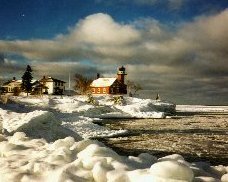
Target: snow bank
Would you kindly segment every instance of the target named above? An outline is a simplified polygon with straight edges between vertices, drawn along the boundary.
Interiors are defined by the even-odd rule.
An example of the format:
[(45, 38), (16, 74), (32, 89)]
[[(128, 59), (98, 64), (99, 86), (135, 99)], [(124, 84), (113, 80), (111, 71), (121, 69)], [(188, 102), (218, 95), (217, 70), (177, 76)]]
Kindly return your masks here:
[(0, 108), (0, 118), (2, 118), (1, 124), (3, 132), (8, 134), (12, 134), (16, 132), (21, 131), (25, 132), (28, 136), (35, 138), (44, 138), (48, 141), (52, 141), (59, 138), (68, 136), (69, 135), (73, 136), (79, 140), (81, 139), (81, 137), (75, 133), (72, 134), (71, 132), (66, 130), (61, 127), (61, 123), (55, 119), (54, 114), (48, 111), (36, 110), (31, 112), (25, 113), (20, 113), (4, 110)]
[(70, 129), (78, 134), (83, 138), (85, 139), (92, 138), (97, 137), (95, 138), (102, 137), (110, 137), (118, 135), (118, 136), (123, 134), (127, 133), (127, 130), (111, 130), (107, 128), (93, 123), (94, 120), (98, 120), (96, 118), (92, 118), (81, 116), (74, 116), (70, 117), (64, 117), (60, 119), (62, 122), (62, 126), (63, 126)]
[(167, 102), (157, 101), (149, 99), (142, 99), (124, 96), (124, 100), (122, 105), (114, 104), (113, 96), (98, 96), (94, 97), (98, 105), (95, 106), (87, 102), (87, 96), (59, 97), (58, 96), (50, 97), (45, 96), (41, 98), (34, 98), (30, 99), (23, 97), (17, 97), (16, 100), (21, 103), (27, 104), (27, 105), (35, 107), (50, 108), (60, 112), (67, 113), (78, 113), (78, 115), (93, 117), (104, 118), (111, 117), (116, 118), (116, 117), (120, 118), (121, 116), (124, 118), (164, 118), (167, 113), (169, 114), (175, 112), (175, 104), (169, 103)]
[(152, 100), (148, 99), (144, 99), (132, 98), (128, 97), (130, 98), (125, 98), (124, 103), (123, 105), (115, 105), (114, 107), (119, 110), (128, 115), (135, 118), (164, 118), (165, 116), (164, 112), (157, 111), (153, 104)]
[(25, 134), (20, 132), (8, 137), (0, 135), (0, 182), (17, 181), (92, 181), (103, 182), (110, 181), (117, 182), (121, 181), (128, 182), (136, 182), (141, 181), (145, 182), (149, 181), (158, 182), (180, 182), (203, 181), (213, 181), (226, 180), (228, 173), (228, 166), (210, 166), (205, 163), (193, 163), (191, 164), (185, 161), (183, 157), (179, 155), (173, 155), (158, 159), (152, 155), (144, 153), (139, 155), (138, 157), (129, 156), (129, 157), (119, 155), (111, 149), (96, 141), (90, 140), (85, 140), (77, 142), (71, 137), (60, 139), (51, 144), (46, 143), (46, 141), (42, 139), (33, 139), (27, 138)]
[[(17, 131), (23, 131), (31, 137), (38, 130), (42, 128), (42, 130), (38, 131), (40, 138), (46, 134), (50, 133), (50, 136), (45, 138), (54, 138), (56, 137), (51, 135), (62, 133), (63, 129), (68, 129), (68, 131), (72, 131), (72, 133), (68, 132), (71, 137), (73, 133), (79, 134), (82, 138), (105, 137), (110, 137), (126, 133), (128, 131), (122, 130), (117, 131), (108, 129), (92, 123), (99, 118), (164, 118), (167, 113), (163, 111), (171, 112), (175, 107), (175, 105), (168, 103), (146, 99), (141, 99), (129, 97), (124, 97), (123, 105), (114, 104), (113, 98), (109, 96), (99, 96), (94, 98), (98, 104), (94, 105), (87, 102), (87, 96), (76, 96), (72, 97), (62, 96), (45, 96), (41, 97), (12, 97), (15, 103), (11, 105), (8, 109), (18, 111), (3, 114), (3, 128), (11, 133)], [(56, 132), (55, 128), (59, 128), (60, 122), (64, 128), (62, 128), (61, 132)], [(26, 114), (26, 109), (28, 110)]]
[(141, 99), (129, 97), (124, 97), (124, 101), (122, 105), (114, 104), (111, 96), (99, 96), (95, 97), (95, 101), (99, 104), (95, 106), (91, 104), (87, 103), (87, 96), (76, 96), (74, 97), (66, 97), (62, 99), (58, 98), (52, 100), (56, 105), (52, 108), (59, 110), (60, 112), (75, 113), (84, 114), (84, 116), (103, 118), (108, 117), (120, 117), (127, 118), (125, 117), (132, 118), (164, 118), (166, 113), (172, 113), (175, 109), (175, 105), (169, 103), (147, 99)]
[[(91, 118), (83, 116), (78, 116), (78, 113), (67, 113), (55, 112), (53, 113), (49, 111), (37, 110), (30, 112), (25, 113), (8, 111), (9, 110), (4, 110), (0, 108), (0, 130), (4, 130), (5, 133), (12, 134), (18, 131), (23, 131), (29, 136), (35, 138), (44, 138), (48, 141), (52, 141), (56, 139), (63, 138), (67, 136), (72, 136), (77, 140), (96, 137), (109, 137), (123, 134), (127, 132), (126, 130), (111, 130), (105, 127), (94, 124), (93, 122), (97, 118)], [(98, 108), (97, 113), (100, 112)]]
[(95, 97), (96, 101), (101, 105), (110, 106), (112, 110), (111, 112), (102, 113), (100, 117), (103, 118), (121, 118), (122, 115), (122, 118), (164, 118), (166, 114), (169, 114), (175, 112), (175, 104), (169, 103), (167, 102), (157, 101), (149, 99), (142, 99), (130, 97), (123, 97), (123, 104), (117, 105), (119, 104), (114, 104), (112, 97), (113, 96), (99, 96)]
[(46, 120), (50, 120), (50, 123), (52, 123), (52, 114), (47, 111), (39, 111), (39, 110), (27, 113), (21, 113), (11, 112), (4, 110), (0, 109), (1, 116), (3, 119), (3, 128), (8, 131), (6, 132), (12, 133), (16, 131), (18, 131), (26, 127), (28, 124), (28, 122), (31, 127), (31, 125), (35, 125), (38, 123), (45, 122)]

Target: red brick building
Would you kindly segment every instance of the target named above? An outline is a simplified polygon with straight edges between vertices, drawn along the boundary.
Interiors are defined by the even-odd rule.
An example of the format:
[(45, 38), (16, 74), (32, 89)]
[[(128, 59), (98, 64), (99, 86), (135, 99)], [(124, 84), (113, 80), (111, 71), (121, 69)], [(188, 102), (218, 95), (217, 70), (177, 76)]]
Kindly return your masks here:
[(93, 94), (127, 94), (127, 85), (123, 82), (125, 82), (125, 76), (127, 75), (125, 71), (125, 69), (123, 66), (118, 70), (117, 74), (117, 78), (98, 78), (91, 83), (90, 87)]

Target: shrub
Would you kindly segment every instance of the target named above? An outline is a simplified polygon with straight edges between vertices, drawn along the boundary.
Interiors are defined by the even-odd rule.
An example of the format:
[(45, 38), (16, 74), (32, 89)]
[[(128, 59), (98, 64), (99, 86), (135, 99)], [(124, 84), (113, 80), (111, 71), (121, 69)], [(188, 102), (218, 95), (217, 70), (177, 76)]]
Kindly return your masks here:
[(96, 101), (92, 95), (93, 94), (87, 94), (87, 102), (94, 105), (98, 105), (97, 101)]

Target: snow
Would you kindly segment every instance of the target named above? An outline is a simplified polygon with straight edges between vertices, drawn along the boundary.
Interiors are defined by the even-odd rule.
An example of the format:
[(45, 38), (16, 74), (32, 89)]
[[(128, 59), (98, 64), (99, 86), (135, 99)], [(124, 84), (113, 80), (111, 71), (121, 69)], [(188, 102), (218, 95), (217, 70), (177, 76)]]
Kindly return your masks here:
[(28, 138), (23, 132), (17, 132), (12, 136), (0, 135), (0, 182), (15, 181), (69, 181), (96, 181), (100, 182), (113, 181), (117, 182), (121, 181), (128, 182), (148, 181), (161, 182), (180, 182), (203, 181), (226, 181), (228, 173), (228, 166), (211, 166), (202, 163), (198, 164), (194, 163), (188, 163), (182, 156), (177, 154), (158, 159), (150, 154), (144, 153), (136, 157), (130, 156), (120, 156), (114, 151), (98, 141), (90, 140), (75, 141), (73, 137), (67, 137), (63, 139), (59, 139), (52, 143), (48, 143), (43, 139), (34, 139)]
[(20, 128), (25, 127), (27, 123), (31, 124), (30, 126), (36, 122), (44, 122), (48, 119), (51, 118), (51, 113), (48, 113), (48, 111), (41, 111), (37, 110), (32, 112), (26, 113), (25, 113), (7, 112), (7, 111), (0, 109), (1, 114), (2, 112), (3, 125), (2, 125), (4, 129), (5, 129), (10, 133), (20, 130)]
[(125, 97), (123, 103), (119, 105), (115, 104), (111, 97), (100, 96), (95, 98), (97, 105), (87, 104), (87, 98), (83, 96), (65, 97), (57, 97), (44, 96), (40, 98), (30, 97), (12, 97), (10, 103), (0, 105), (0, 127), (2, 135), (0, 131), (0, 182), (15, 181), (21, 181), (25, 182), (30, 181), (80, 181), (117, 182), (121, 181), (128, 182), (148, 181), (161, 182), (179, 182), (202, 181), (227, 181), (228, 175), (228, 166), (211, 166), (207, 163), (200, 162), (196, 163), (188, 163), (180, 154), (174, 154), (157, 159), (156, 157), (146, 153), (143, 153), (138, 156), (121, 156), (100, 142), (90, 139), (98, 137), (106, 137), (124, 134), (126, 130), (111, 130), (92, 122), (107, 117), (152, 118), (163, 118), (166, 114), (175, 111), (175, 105), (167, 102)]
[(167, 102), (157, 101), (149, 99), (142, 99), (130, 97), (124, 97), (123, 105), (114, 104), (113, 97), (111, 96), (97, 96), (93, 98), (96, 100), (97, 105), (94, 105), (87, 103), (87, 97), (83, 96), (67, 97), (60, 98), (62, 97), (50, 97), (37, 98), (29, 99), (24, 97), (22, 98), (16, 98), (17, 102), (29, 105), (31, 107), (39, 107), (57, 110), (62, 113), (78, 113), (79, 117), (81, 115), (85, 116), (101, 118), (105, 118), (109, 117), (114, 118), (118, 117), (119, 119), (122, 115), (123, 118), (164, 118), (167, 113), (173, 113), (175, 110), (175, 104)]
[(125, 96), (123, 105), (114, 104), (112, 97), (100, 96), (95, 98), (98, 104), (99, 105), (92, 105), (87, 102), (87, 97), (83, 96), (68, 97), (54, 96), (45, 96), (41, 97), (12, 97), (12, 103), (7, 104), (0, 110), (0, 114), (3, 119), (2, 126), (5, 132), (11, 133), (11, 134), (17, 131), (23, 131), (29, 136), (38, 138), (42, 137), (50, 141), (60, 138), (68, 134), (72, 136), (73, 132), (77, 134), (74, 138), (78, 138), (78, 135), (83, 138), (105, 137), (109, 137), (124, 134), (128, 131), (124, 130), (111, 130), (93, 123), (93, 121), (99, 120), (99, 118), (107, 118), (105, 117), (114, 118), (118, 117), (121, 118), (165, 118), (165, 113), (156, 108), (156, 104), (159, 105), (163, 104), (167, 107), (169, 107), (169, 103), (158, 102), (148, 99), (141, 99), (126, 97)]
[(79, 140), (83, 139), (76, 133), (73, 133), (62, 127), (60, 121), (56, 120), (54, 114), (48, 111), (36, 110), (31, 112), (25, 113), (20, 113), (9, 111), (4, 110), (0, 108), (0, 115), (2, 119), (1, 125), (3, 132), (8, 134), (12, 134), (16, 132), (21, 131), (25, 132), (28, 136), (35, 138), (43, 138), (47, 140), (48, 141), (52, 141), (59, 138), (69, 136), (67, 135), (72, 135), (75, 139)]
[(95, 137), (109, 137), (123, 134), (127, 132), (126, 130), (110, 130), (104, 127), (92, 123), (92, 121), (97, 120), (96, 118), (94, 119), (87, 117), (80, 116), (78, 117), (73, 116), (73, 117), (62, 118), (63, 123), (62, 124), (64, 127), (69, 128), (77, 133), (85, 139)]
[(94, 87), (107, 87), (112, 85), (116, 80), (116, 78), (99, 78), (95, 80), (91, 83), (91, 85), (89, 86)]
[(168, 160), (166, 161), (158, 162), (151, 166), (150, 170), (152, 175), (156, 177), (158, 179), (156, 180), (163, 179), (167, 179), (175, 181), (192, 181), (194, 176), (193, 172), (190, 167), (180, 162), (173, 160)]
[(228, 106), (212, 106), (196, 105), (177, 105), (176, 108), (177, 111), (186, 112), (228, 112)]

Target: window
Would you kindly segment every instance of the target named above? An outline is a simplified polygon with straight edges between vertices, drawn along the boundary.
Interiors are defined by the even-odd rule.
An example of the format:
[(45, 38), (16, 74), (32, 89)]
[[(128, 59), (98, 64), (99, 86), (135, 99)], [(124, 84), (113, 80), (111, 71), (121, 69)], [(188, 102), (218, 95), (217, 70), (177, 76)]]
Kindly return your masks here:
[(118, 94), (120, 90), (118, 86), (116, 90), (117, 90), (117, 92)]
[(100, 93), (100, 88), (97, 88), (97, 93)]
[(95, 93), (95, 88), (92, 88), (92, 93)]
[(114, 93), (114, 89), (113, 88), (109, 88), (111, 89), (111, 93)]
[(106, 93), (106, 88), (103, 88), (103, 93)]

